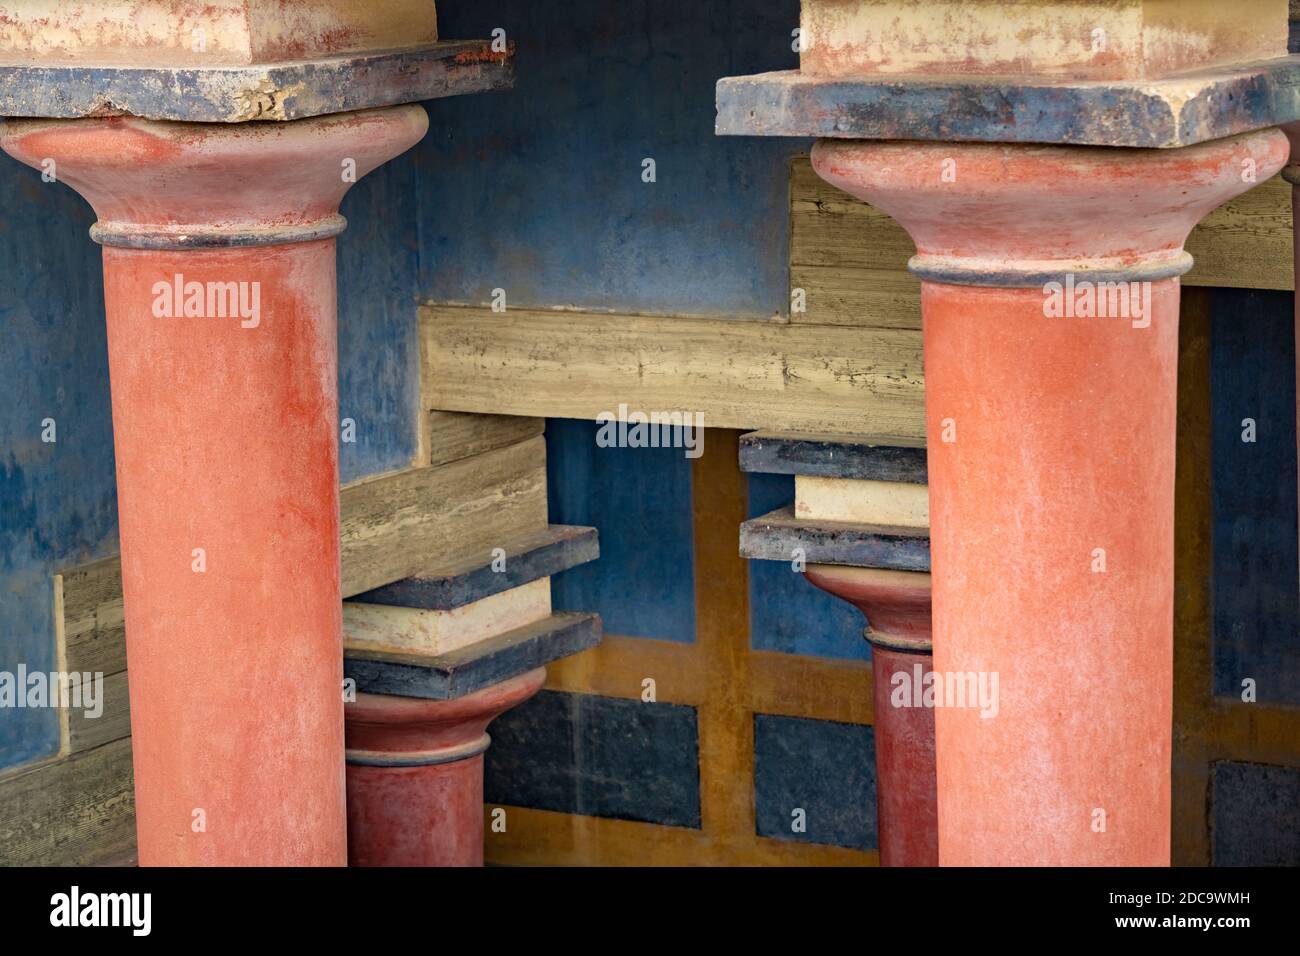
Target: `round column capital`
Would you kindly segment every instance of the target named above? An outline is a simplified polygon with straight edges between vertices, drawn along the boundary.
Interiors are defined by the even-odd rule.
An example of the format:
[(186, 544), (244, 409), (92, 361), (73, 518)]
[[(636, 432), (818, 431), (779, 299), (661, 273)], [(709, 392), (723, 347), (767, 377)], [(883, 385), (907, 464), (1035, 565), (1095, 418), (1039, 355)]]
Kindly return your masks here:
[(874, 646), (881, 646), (904, 652), (927, 654), (931, 653), (931, 577), (928, 573), (832, 565), (810, 565), (804, 570), (807, 580), (819, 588), (853, 605), (867, 618), (869, 625), (864, 636)]
[(441, 700), (358, 693), (356, 701), (344, 705), (347, 762), (352, 765), (393, 767), (406, 766), (425, 766), (462, 760), (483, 753), (490, 742), (485, 730), (492, 720), (536, 694), (546, 679), (546, 668), (539, 668), (461, 698)]
[(918, 247), (909, 267), (924, 281), (961, 285), (1034, 288), (1074, 275), (1096, 282), (1155, 281), (1183, 274), (1192, 264), (1182, 245), (1191, 229), (1215, 207), (1276, 174), (1287, 160), (1288, 142), (1275, 128), (1170, 150), (1098, 147), (842, 140), (818, 140), (812, 151), (813, 168), (825, 181), (887, 212), (907, 230)]
[(127, 117), (76, 120), (10, 119), (0, 129), (0, 148), (13, 157), (70, 185), (91, 203), (98, 217), (91, 236), (101, 244), (131, 248), (166, 249), (262, 246), (329, 238), (347, 225), (337, 209), (347, 191), (359, 178), (416, 144), (427, 131), (428, 117), (418, 104), (397, 107), (329, 115), (286, 123), (207, 124), (163, 122)]

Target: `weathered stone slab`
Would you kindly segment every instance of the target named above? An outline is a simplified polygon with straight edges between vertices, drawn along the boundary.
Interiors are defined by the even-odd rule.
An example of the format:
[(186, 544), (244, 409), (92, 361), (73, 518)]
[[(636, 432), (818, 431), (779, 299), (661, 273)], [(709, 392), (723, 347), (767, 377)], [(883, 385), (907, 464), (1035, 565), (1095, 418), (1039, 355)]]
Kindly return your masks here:
[(358, 692), (435, 699), (454, 699), (522, 674), (560, 658), (570, 656), (600, 643), (602, 632), (600, 615), (574, 612), (559, 612), (546, 619), (446, 654), (432, 657), (394, 653), (347, 651), (344, 657), (344, 676), (355, 681)]
[(404, 50), (330, 56), (307, 61), (221, 66), (101, 66), (74, 64), (0, 64), (0, 115), (18, 117), (80, 118), (128, 115), (157, 120), (221, 123), (234, 123), (258, 120), (281, 121), (509, 88), (514, 82), (513, 49), (493, 53), (490, 40), (444, 41)]
[(1190, 145), (1300, 120), (1300, 56), (1292, 55), (1254, 63), (1145, 80), (1079, 80), (1057, 77), (873, 75), (853, 77), (808, 75), (796, 70), (723, 78), (717, 82), (718, 135), (757, 135), (864, 139), (1002, 142), (1172, 148)]
[(799, 558), (806, 564), (830, 564), (860, 567), (930, 572), (930, 542), (928, 529), (896, 527), (820, 520), (803, 520), (796, 518), (792, 507), (788, 506), (740, 524), (740, 555), (745, 558), (791, 562)]
[(417, 575), (353, 597), (352, 602), (389, 605), (428, 610), (451, 610), (599, 558), (598, 534), (594, 527), (551, 525), (546, 529), (502, 542), (500, 560), (485, 551), (481, 560), (465, 561), (456, 569), (435, 575)]
[(879, 438), (864, 436), (810, 434), (755, 431), (741, 436), (739, 459), (742, 471), (751, 472), (902, 482), (927, 484), (926, 447), (923, 439)]

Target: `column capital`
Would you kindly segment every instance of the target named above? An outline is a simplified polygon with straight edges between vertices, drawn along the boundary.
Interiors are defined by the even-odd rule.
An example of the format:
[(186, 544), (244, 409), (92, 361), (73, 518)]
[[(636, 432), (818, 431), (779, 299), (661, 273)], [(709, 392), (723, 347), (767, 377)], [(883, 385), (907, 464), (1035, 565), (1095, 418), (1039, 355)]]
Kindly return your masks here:
[(864, 636), (874, 646), (884, 646), (898, 651), (929, 654), (931, 650), (931, 577), (929, 573), (831, 565), (809, 565), (804, 572), (807, 580), (817, 587), (853, 605), (867, 618), (869, 625)]
[(1038, 287), (1074, 272), (1094, 281), (1154, 281), (1186, 273), (1192, 260), (1182, 247), (1189, 232), (1210, 210), (1279, 172), (1286, 160), (1289, 143), (1279, 130), (1266, 130), (1171, 151), (965, 143), (934, 143), (819, 140), (811, 151), (814, 170), (827, 182), (887, 212), (908, 231), (918, 248), (909, 268), (922, 279), (959, 285)]
[(257, 123), (233, 125), (178, 123), (120, 117), (89, 120), (8, 120), (0, 131), (0, 148), (31, 167), (49, 170), (89, 201), (99, 217), (90, 234), (103, 245), (150, 249), (262, 246), (327, 238), (342, 232), (347, 224), (337, 209), (349, 187), (361, 177), (417, 143), (427, 130), (427, 116), (420, 105), (405, 106), (318, 117), (285, 124)]
[(463, 697), (447, 700), (438, 700), (359, 693), (356, 700), (345, 705), (346, 758), (349, 765), (389, 767), (438, 765), (465, 759), (484, 753), (490, 742), (485, 728), (499, 715), (530, 698), (540, 690), (546, 678), (545, 668), (539, 668)]

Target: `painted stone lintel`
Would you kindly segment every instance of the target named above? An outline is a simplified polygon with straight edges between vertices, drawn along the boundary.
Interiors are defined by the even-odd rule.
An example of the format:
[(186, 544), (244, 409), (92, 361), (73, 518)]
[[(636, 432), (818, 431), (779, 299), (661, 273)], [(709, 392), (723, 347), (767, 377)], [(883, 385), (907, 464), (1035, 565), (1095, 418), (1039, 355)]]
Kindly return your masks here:
[(721, 78), (716, 85), (716, 134), (892, 140), (918, 140), (1025, 143), (1163, 148), (1187, 146), (1300, 119), (1300, 54), (1223, 69), (1206, 70), (1143, 81), (1081, 81), (1047, 77), (897, 76), (830, 77), (807, 75), (797, 70)]
[(925, 572), (930, 571), (930, 542), (927, 530), (853, 523), (803, 520), (796, 518), (791, 505), (740, 524), (740, 555), (750, 559), (793, 561), (797, 550), (807, 564), (826, 564)]
[(926, 484), (927, 480), (925, 442), (921, 440), (840, 435), (803, 434), (757, 431), (740, 436), (740, 466), (742, 471)]
[(544, 620), (518, 628), (466, 647), (435, 657), (374, 652), (348, 651), (344, 657), (344, 677), (355, 680), (357, 692), (441, 700), (459, 698), (599, 644), (602, 636), (600, 615), (580, 612), (558, 612)]
[(493, 52), (489, 40), (442, 41), (413, 49), (325, 57), (312, 60), (264, 64), (205, 67), (108, 67), (28, 64), (0, 66), (0, 115), (19, 117), (82, 118), (127, 115), (156, 120), (216, 123), (236, 123), (258, 120), (281, 121), (509, 88), (514, 84), (514, 45), (502, 53)]
[(480, 563), (464, 565), (449, 572), (435, 576), (415, 576), (356, 596), (350, 600), (360, 603), (379, 604), (431, 610), (451, 610), (597, 559), (599, 555), (598, 533), (594, 527), (559, 525), (550, 525), (547, 529), (501, 544), (504, 554), (504, 570), (496, 571), (490, 554)]

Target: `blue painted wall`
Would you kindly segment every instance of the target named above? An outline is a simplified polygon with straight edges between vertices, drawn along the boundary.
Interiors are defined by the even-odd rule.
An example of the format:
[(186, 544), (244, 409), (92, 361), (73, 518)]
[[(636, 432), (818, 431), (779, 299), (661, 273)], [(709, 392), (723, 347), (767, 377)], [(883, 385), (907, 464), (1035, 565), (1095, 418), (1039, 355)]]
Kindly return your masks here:
[[(812, 585), (787, 562), (760, 560), (749, 563), (749, 595), (751, 644), (756, 649), (836, 658), (870, 660), (870, 646), (862, 636), (867, 622), (855, 608)], [(795, 476), (755, 473), (746, 474), (748, 499), (747, 516), (754, 518), (793, 503), (795, 495)]]
[(599, 426), (596, 422), (550, 419), (546, 427), (549, 517), (554, 523), (596, 526), (600, 532), (601, 559), (552, 577), (553, 606), (558, 610), (599, 611), (606, 634), (687, 642), (695, 641), (695, 600), (691, 470), (681, 448), (601, 448), (595, 443)]
[[(714, 83), (722, 76), (797, 67), (790, 34), (798, 24), (798, 0), (716, 0), (693, 2), (578, 0), (558, 6), (527, 0), (482, 0), (440, 8), (440, 32), (447, 37), (487, 36), (499, 26), (517, 43), (517, 84), (514, 92), (430, 103), (431, 133), (418, 150), (422, 293), (437, 301), (487, 304), (495, 287), (506, 289), (508, 304), (767, 318), (787, 309), (788, 158), (808, 148), (802, 141), (714, 136)], [(655, 159), (657, 182), (642, 182), (644, 158)]]
[[(47, 672), (55, 668), (51, 570), (59, 566), (103, 556), (116, 550), (117, 526), (99, 252), (85, 234), (93, 220), (89, 207), (66, 187), (41, 183), (40, 174), (5, 158), (0, 164), (0, 671), (15, 673), (19, 665)], [(55, 709), (0, 709), (0, 768), (54, 753), (59, 743)], [(42, 419), (55, 419), (55, 443), (42, 442)]]
[[(1216, 694), (1240, 697), (1243, 679), (1254, 679), (1259, 703), (1300, 705), (1300, 560), (1297, 555), (1297, 492), (1294, 297), (1288, 293), (1224, 289), (1213, 291), (1211, 389), (1213, 406), (1214, 686)], [(1255, 442), (1242, 441), (1244, 419), (1255, 422)]]

